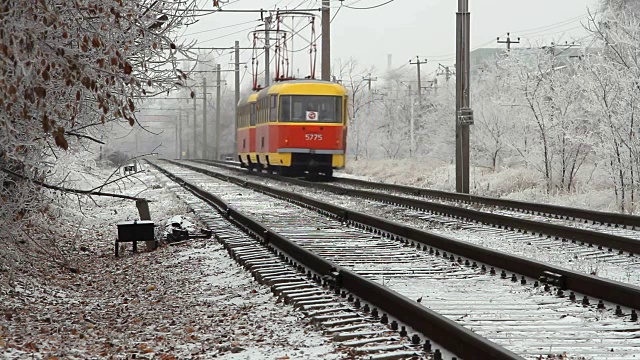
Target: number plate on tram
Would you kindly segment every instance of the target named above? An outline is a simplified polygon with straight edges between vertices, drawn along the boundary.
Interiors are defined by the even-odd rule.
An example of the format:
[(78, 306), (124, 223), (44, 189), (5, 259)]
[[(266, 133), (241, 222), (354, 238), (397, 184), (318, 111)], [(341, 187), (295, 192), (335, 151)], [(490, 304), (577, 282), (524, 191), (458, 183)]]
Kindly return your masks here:
[(312, 141), (318, 141), (322, 140), (322, 134), (305, 134), (305, 140)]

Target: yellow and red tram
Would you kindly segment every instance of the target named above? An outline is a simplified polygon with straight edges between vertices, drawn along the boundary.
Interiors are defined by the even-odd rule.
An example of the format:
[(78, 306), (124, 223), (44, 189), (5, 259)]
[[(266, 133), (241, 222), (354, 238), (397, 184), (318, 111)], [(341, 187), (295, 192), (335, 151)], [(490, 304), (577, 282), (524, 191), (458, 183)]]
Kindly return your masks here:
[(258, 97), (258, 93), (252, 93), (245, 99), (240, 100), (237, 106), (237, 153), (243, 167), (253, 168), (257, 161), (255, 144), (256, 116), (256, 101)]
[[(240, 101), (238, 105), (238, 128), (237, 139), (239, 159), (244, 166), (251, 168), (265, 169), (286, 175), (319, 174), (331, 176), (334, 168), (344, 168), (345, 162), (347, 123), (347, 91), (342, 85), (327, 81), (315, 80), (290, 80), (276, 83)], [(252, 121), (252, 109), (255, 109), (255, 122)]]

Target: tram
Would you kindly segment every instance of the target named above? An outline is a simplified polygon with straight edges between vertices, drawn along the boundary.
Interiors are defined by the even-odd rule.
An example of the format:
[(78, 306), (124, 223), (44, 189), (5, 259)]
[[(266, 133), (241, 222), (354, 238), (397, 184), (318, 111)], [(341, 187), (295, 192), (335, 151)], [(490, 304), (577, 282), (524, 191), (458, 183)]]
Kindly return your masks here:
[(347, 123), (347, 90), (342, 85), (328, 81), (304, 79), (306, 80), (289, 80), (276, 83), (250, 95), (238, 103), (237, 131), (238, 159), (244, 167), (252, 169), (263, 169), (289, 176), (312, 175), (321, 174), (331, 178), (334, 169), (339, 169), (345, 166)]

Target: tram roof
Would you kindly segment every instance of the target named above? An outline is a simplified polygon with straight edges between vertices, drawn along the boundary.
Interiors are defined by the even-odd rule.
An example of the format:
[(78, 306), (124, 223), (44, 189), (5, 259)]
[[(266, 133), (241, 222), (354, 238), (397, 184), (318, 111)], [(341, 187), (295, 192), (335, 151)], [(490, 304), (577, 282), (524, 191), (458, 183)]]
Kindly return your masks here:
[(311, 79), (297, 79), (295, 80), (288, 80), (275, 83), (263, 89), (259, 93), (259, 97), (268, 94), (296, 94), (327, 95), (345, 95), (347, 92), (345, 88), (340, 84), (330, 81)]
[(245, 97), (241, 99), (240, 100), (237, 105), (239, 106), (242, 105), (249, 103), (256, 102), (259, 93), (257, 92), (252, 92), (252, 93)]

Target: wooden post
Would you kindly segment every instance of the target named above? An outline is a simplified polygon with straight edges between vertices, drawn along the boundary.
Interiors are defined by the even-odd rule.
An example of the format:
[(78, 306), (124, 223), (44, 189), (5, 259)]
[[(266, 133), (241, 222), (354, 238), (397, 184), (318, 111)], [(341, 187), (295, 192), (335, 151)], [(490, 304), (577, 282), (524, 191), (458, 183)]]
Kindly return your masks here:
[[(150, 212), (147, 200), (142, 199), (136, 201), (136, 206), (138, 210), (140, 218), (140, 220), (151, 220)], [(150, 241), (145, 241), (147, 251), (152, 251), (156, 249), (156, 243), (155, 239)]]

